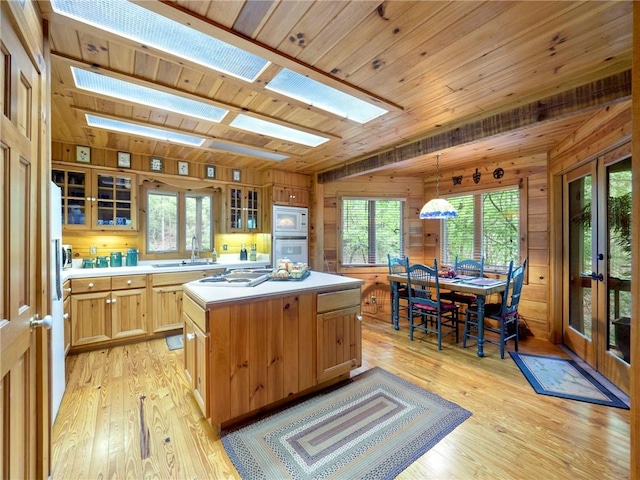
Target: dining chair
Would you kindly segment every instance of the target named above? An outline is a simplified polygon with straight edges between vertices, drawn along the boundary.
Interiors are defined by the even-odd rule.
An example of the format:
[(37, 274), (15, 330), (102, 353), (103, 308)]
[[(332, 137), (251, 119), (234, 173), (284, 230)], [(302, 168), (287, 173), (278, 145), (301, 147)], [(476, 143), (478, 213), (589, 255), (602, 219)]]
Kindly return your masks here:
[[(391, 288), (391, 322), (397, 331), (399, 328), (399, 318), (409, 320), (409, 302), (408, 287), (406, 283), (397, 285), (397, 291), (398, 301), (396, 302), (394, 297), (395, 293), (393, 288)], [(396, 257), (392, 257), (388, 253), (388, 262), (389, 274), (406, 274), (409, 264), (409, 258), (405, 256), (404, 258)], [(398, 304), (397, 311), (394, 307)]]
[[(521, 266), (514, 268), (513, 261), (510, 262), (505, 289), (502, 295), (502, 302), (493, 309), (489, 305), (485, 305), (484, 324), (484, 330), (499, 334), (499, 340), (493, 340), (485, 337), (485, 341), (500, 346), (500, 356), (504, 360), (506, 341), (513, 339), (515, 351), (518, 351), (519, 330), (518, 325), (518, 308), (521, 296), (527, 260), (525, 259)], [(466, 348), (467, 338), (478, 338), (478, 310), (472, 306), (466, 310), (463, 338), (463, 347)], [(487, 319), (495, 321), (496, 326), (486, 323)]]
[(413, 340), (413, 330), (420, 330), (426, 333), (433, 333), (437, 335), (438, 349), (442, 350), (442, 338), (455, 333), (456, 344), (459, 340), (458, 326), (459, 328), (458, 306), (454, 303), (441, 300), (438, 276), (437, 260), (434, 259), (434, 266), (430, 267), (426, 265), (418, 264), (409, 266), (407, 270), (407, 279), (409, 299), (409, 332), (410, 340)]
[[(484, 257), (479, 261), (472, 259), (467, 259), (459, 260), (456, 255), (454, 266), (455, 275), (461, 275), (475, 277), (483, 277), (484, 273)], [(477, 295), (454, 292), (443, 292), (440, 298), (454, 302), (464, 304), (468, 307), (477, 302)]]

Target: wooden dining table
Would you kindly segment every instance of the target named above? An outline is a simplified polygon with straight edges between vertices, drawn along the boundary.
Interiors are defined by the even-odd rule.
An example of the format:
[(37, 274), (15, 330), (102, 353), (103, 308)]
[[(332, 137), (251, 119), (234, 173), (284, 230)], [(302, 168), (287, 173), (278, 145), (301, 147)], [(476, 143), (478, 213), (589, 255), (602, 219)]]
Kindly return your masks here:
[[(462, 293), (472, 294), (477, 297), (478, 326), (477, 343), (477, 354), (480, 358), (484, 356), (484, 309), (487, 296), (496, 293), (500, 293), (504, 291), (506, 286), (506, 281), (497, 279), (459, 276), (454, 278), (442, 277), (438, 277), (439, 288)], [(407, 285), (407, 274), (390, 274), (387, 278), (390, 284), (392, 291), (392, 303), (393, 321), (395, 329), (399, 329), (399, 316), (398, 312), (399, 306), (398, 290), (400, 285)], [(411, 278), (412, 283), (420, 285), (436, 286), (434, 278), (429, 281), (423, 278)]]

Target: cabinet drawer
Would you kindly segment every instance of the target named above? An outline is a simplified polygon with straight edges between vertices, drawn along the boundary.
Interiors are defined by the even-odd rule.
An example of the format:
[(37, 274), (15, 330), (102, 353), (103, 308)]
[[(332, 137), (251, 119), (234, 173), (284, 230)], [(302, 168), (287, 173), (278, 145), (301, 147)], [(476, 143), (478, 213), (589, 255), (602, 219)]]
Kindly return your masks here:
[(88, 278), (72, 279), (71, 282), (71, 293), (73, 294), (111, 290), (111, 277), (86, 277)]
[(183, 313), (189, 317), (200, 329), (205, 334), (209, 333), (208, 317), (205, 311), (187, 295), (183, 295), (182, 308), (183, 306)]
[(112, 277), (111, 282), (111, 289), (115, 290), (131, 288), (146, 288), (146, 275), (127, 275), (125, 276), (116, 276)]
[(320, 313), (337, 310), (353, 306), (360, 306), (360, 290), (358, 287), (357, 289), (353, 289), (336, 292), (320, 294), (317, 295), (317, 313)]

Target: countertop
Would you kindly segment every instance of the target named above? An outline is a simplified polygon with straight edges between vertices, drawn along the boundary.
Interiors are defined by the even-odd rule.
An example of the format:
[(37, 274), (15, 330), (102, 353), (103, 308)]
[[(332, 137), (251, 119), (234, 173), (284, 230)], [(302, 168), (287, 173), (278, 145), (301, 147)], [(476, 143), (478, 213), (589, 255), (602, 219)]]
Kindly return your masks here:
[(177, 263), (181, 260), (167, 260), (139, 261), (137, 266), (133, 267), (129, 266), (100, 268), (74, 268), (62, 270), (62, 281), (75, 278), (145, 274), (164, 273), (175, 273), (189, 271), (193, 271), (214, 269), (257, 268), (264, 268), (271, 264), (268, 255), (260, 255), (257, 261), (241, 261), (234, 256), (221, 256), (216, 263), (206, 263), (173, 267), (156, 267), (152, 265)]
[(235, 302), (258, 297), (281, 295), (312, 290), (325, 289), (330, 290), (334, 288), (338, 289), (358, 288), (364, 284), (363, 280), (355, 278), (320, 272), (312, 271), (308, 277), (299, 281), (291, 280), (285, 281), (269, 280), (252, 287), (220, 287), (213, 283), (204, 283), (196, 280), (183, 285), (185, 292), (202, 306), (226, 302)]

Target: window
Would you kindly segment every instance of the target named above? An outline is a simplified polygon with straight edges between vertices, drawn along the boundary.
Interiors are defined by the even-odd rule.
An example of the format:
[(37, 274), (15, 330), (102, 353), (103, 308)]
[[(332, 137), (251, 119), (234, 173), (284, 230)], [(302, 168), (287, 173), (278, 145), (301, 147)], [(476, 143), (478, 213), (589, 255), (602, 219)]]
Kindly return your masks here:
[(489, 271), (506, 272), (512, 259), (516, 265), (520, 261), (520, 191), (517, 187), (504, 190), (447, 198), (458, 212), (458, 217), (442, 220), (441, 263), (445, 265), (454, 265), (456, 257), (480, 260), (484, 255), (485, 261), (485, 269)]
[(403, 234), (403, 200), (393, 199), (343, 198), (342, 203), (342, 234), (341, 238), (342, 258), (342, 265), (388, 265), (387, 253), (393, 257), (404, 257)]
[(197, 240), (195, 247), (200, 251), (210, 251), (213, 247), (212, 211), (213, 205), (213, 199), (212, 194), (150, 189), (147, 193), (147, 232), (146, 253), (156, 254), (161, 253), (177, 253), (190, 254), (192, 246), (192, 239), (195, 235)]

